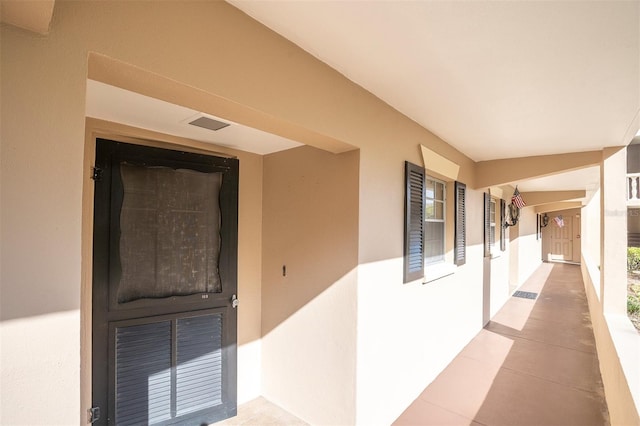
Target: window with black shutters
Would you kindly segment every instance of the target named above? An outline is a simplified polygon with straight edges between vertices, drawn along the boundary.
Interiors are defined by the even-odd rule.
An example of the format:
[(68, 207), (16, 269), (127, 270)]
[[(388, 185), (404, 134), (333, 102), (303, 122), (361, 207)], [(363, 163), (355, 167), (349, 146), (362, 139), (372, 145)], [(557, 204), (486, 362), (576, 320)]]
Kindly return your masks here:
[(454, 263), (459, 266), (465, 264), (466, 260), (466, 185), (456, 181), (455, 184), (455, 222), (454, 253)]
[(432, 281), (453, 273), (456, 265), (463, 265), (466, 260), (466, 186), (460, 182), (456, 182), (453, 198), (456, 203), (449, 206), (454, 208), (453, 218), (455, 222), (454, 233), (454, 245), (453, 264), (446, 260), (447, 238), (447, 190), (446, 183), (427, 175), (424, 168), (405, 161), (405, 212), (404, 247), (404, 283), (424, 278), (426, 282)]

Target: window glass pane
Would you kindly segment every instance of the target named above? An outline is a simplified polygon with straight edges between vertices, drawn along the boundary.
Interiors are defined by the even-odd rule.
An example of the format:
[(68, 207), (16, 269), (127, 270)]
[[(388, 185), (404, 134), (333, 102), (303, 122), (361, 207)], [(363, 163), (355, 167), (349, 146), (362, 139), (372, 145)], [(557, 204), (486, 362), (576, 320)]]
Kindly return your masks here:
[(490, 232), (489, 239), (490, 249), (492, 253), (494, 253), (496, 237), (496, 203), (493, 198), (490, 203)]
[(428, 199), (426, 200), (425, 201), (425, 219), (431, 219), (435, 218), (435, 202), (432, 200)]
[(425, 264), (435, 263), (444, 259), (444, 236), (445, 226), (444, 222), (426, 222), (425, 231)]
[(440, 202), (436, 202), (434, 208), (435, 206), (435, 218), (438, 219), (444, 219), (444, 203)]
[(435, 185), (435, 190), (436, 188), (435, 194), (435, 198), (438, 200), (444, 200), (444, 184), (442, 183), (436, 182)]
[(432, 180), (426, 179), (425, 184), (426, 198), (431, 199), (433, 199), (435, 195), (435, 182)]
[(119, 244), (121, 273), (117, 294), (117, 303), (124, 303), (144, 298), (163, 298), (173, 296), (222, 291), (218, 268), (218, 260), (220, 249), (220, 218), (219, 193), (222, 182), (222, 173), (204, 173), (191, 170), (138, 166), (122, 163), (120, 167), (124, 193), (120, 218), (120, 240)]

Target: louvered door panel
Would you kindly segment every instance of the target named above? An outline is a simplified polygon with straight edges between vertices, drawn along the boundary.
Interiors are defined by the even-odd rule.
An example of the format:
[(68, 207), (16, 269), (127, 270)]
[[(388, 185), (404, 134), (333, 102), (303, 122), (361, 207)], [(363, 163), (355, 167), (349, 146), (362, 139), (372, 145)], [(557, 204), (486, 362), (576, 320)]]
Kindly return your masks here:
[(222, 403), (222, 318), (220, 314), (178, 319), (177, 324), (177, 352), (176, 385), (177, 400), (176, 407), (178, 416), (203, 409), (213, 407)]
[(116, 362), (115, 392), (116, 396), (116, 424), (123, 425), (156, 424), (171, 418), (171, 368), (172, 360), (171, 337), (171, 321), (163, 321), (154, 323), (116, 328), (116, 340), (115, 344)]

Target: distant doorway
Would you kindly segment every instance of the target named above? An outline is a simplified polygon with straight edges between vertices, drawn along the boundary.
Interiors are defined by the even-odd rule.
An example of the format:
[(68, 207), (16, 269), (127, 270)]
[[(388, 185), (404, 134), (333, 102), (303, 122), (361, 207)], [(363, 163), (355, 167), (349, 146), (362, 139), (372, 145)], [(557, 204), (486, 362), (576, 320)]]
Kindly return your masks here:
[(548, 260), (557, 261), (580, 261), (573, 258), (573, 217), (567, 215), (562, 218), (561, 225), (555, 219), (551, 219), (548, 226), (551, 228), (548, 234), (550, 238), (549, 244), (550, 252), (549, 250)]
[(93, 252), (92, 327), (92, 416), (96, 425), (136, 425), (206, 424), (236, 415), (237, 265), (238, 165), (237, 159), (147, 147), (98, 139), (96, 145)]

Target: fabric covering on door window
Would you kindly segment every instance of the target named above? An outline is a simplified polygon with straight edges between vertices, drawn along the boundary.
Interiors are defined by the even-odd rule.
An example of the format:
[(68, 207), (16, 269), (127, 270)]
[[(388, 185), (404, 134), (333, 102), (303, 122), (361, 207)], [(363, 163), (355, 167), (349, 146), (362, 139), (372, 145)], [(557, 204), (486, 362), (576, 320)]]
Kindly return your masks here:
[(220, 217), (219, 194), (222, 182), (222, 173), (205, 173), (191, 170), (162, 167), (147, 167), (122, 163), (120, 168), (124, 194), (120, 218), (120, 242), (119, 246), (121, 274), (117, 291), (117, 303), (124, 303), (144, 298), (161, 298), (209, 292), (218, 292), (222, 290), (218, 267), (218, 260), (220, 252)]

